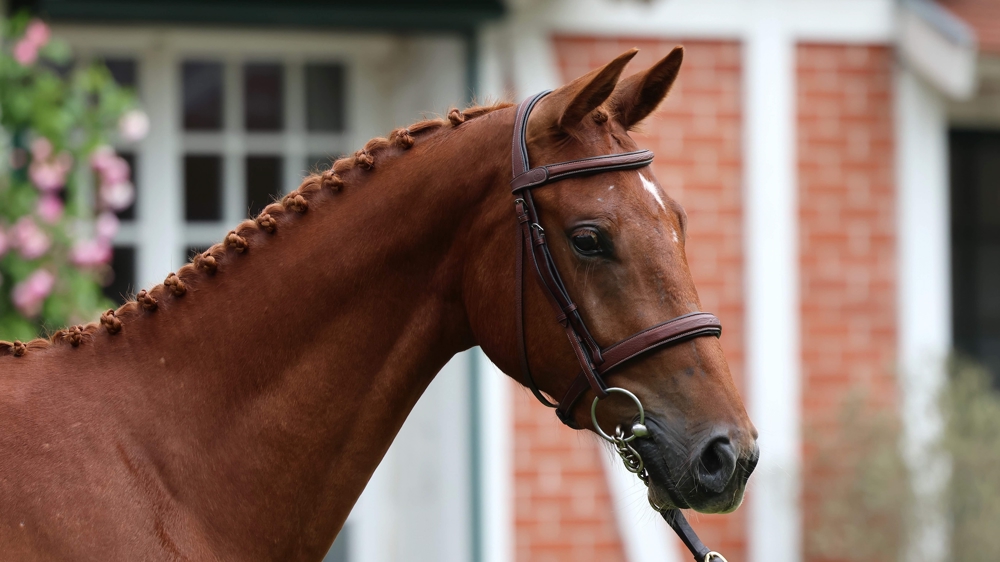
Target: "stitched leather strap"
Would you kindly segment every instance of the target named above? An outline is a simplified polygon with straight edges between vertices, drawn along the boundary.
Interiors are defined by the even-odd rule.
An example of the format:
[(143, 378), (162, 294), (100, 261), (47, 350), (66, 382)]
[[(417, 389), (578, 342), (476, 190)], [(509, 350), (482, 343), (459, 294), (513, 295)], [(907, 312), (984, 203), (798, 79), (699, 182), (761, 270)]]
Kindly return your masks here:
[(647, 149), (632, 152), (621, 154), (599, 156), (536, 167), (517, 176), (511, 182), (512, 191), (516, 193), (521, 190), (528, 189), (579, 175), (586, 175), (624, 169), (631, 169), (648, 165), (653, 161), (653, 153)]
[[(603, 375), (630, 359), (660, 347), (674, 345), (693, 338), (704, 336), (721, 337), (721, 323), (714, 315), (704, 312), (695, 312), (672, 319), (637, 333), (603, 350), (604, 362), (597, 366), (597, 375)], [(589, 377), (582, 372), (575, 378), (558, 404), (556, 413), (559, 419), (571, 426), (570, 412), (580, 398), (590, 386)]]
[(694, 558), (697, 562), (704, 562), (711, 551), (705, 546), (691, 527), (680, 510), (674, 509), (671, 509), (660, 512), (663, 518), (675, 532), (692, 554)]

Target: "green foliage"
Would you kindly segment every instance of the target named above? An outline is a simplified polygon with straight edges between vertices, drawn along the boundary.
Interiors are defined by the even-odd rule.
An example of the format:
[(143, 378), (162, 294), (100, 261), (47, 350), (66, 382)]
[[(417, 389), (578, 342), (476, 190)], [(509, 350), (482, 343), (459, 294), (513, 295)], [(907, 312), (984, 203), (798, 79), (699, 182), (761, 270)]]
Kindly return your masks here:
[[(901, 422), (893, 412), (870, 407), (864, 399), (865, 393), (858, 390), (845, 399), (836, 428), (810, 428), (807, 438), (815, 444), (817, 453), (814, 461), (829, 478), (807, 492), (817, 500), (808, 523), (805, 549), (814, 559), (851, 561), (900, 560), (912, 539), (921, 532), (925, 518), (913, 493), (912, 476), (901, 454)], [(945, 421), (945, 430), (934, 450), (943, 456), (951, 469), (947, 489), (937, 505), (930, 508), (947, 515), (950, 535), (949, 551), (951, 559), (972, 562), (1000, 560), (1000, 412), (1000, 394), (986, 370), (969, 361), (954, 361), (949, 367), (950, 377), (940, 397), (940, 411)]]
[(897, 560), (905, 537), (907, 514), (913, 504), (908, 472), (899, 448), (900, 438), (900, 423), (894, 412), (874, 407), (863, 390), (854, 390), (843, 402), (835, 431), (813, 427), (808, 432), (808, 438), (816, 445), (815, 468), (824, 474), (825, 479), (811, 491), (817, 499), (806, 542), (806, 549), (815, 559), (848, 561)]
[(985, 369), (967, 361), (955, 361), (952, 366), (951, 382), (942, 402), (948, 415), (948, 421), (944, 449), (950, 456), (952, 471), (949, 492), (949, 501), (952, 518), (952, 552), (955, 560), (966, 562), (995, 561), (1000, 560), (1000, 456), (1000, 394), (992, 384), (990, 375)]
[[(109, 274), (110, 240), (117, 222), (112, 212), (116, 207), (103, 202), (94, 184), (90, 163), (96, 152), (104, 155), (104, 161), (114, 157), (106, 147), (123, 115), (135, 106), (134, 93), (119, 87), (103, 64), (76, 65), (68, 45), (50, 38), (46, 24), (22, 14), (5, 21), (0, 18), (0, 339), (30, 339), (48, 330), (92, 319), (98, 310), (111, 305), (101, 294), (99, 282)], [(102, 235), (95, 220), (102, 209), (106, 215)], [(112, 186), (129, 196), (131, 184)]]

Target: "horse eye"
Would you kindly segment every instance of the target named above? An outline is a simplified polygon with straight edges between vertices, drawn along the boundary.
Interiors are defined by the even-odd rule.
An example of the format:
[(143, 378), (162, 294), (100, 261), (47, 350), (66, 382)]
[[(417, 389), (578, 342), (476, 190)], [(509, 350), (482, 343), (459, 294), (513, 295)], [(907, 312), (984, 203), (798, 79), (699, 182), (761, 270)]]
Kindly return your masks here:
[(572, 233), (572, 238), (573, 244), (577, 251), (584, 255), (590, 256), (600, 254), (602, 250), (599, 238), (597, 232), (591, 229), (582, 229)]

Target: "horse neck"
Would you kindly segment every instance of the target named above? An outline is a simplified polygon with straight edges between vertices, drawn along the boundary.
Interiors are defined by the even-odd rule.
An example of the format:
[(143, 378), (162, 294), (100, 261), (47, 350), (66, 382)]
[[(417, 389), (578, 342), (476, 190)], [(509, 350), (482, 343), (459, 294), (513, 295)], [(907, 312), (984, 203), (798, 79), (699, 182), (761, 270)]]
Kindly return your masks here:
[(177, 298), (159, 286), (150, 293), (158, 296), (158, 308), (126, 323), (121, 334), (109, 337), (107, 353), (115, 346), (117, 361), (99, 360), (95, 364), (119, 390), (113, 392), (134, 438), (129, 452), (156, 473), (179, 504), (229, 543), (223, 547), (264, 559), (291, 559), (313, 554), (329, 545), (414, 404), (439, 369), (457, 352), (474, 344), (463, 300), (463, 268), (474, 241), (468, 234), (484, 206), (505, 198), (509, 128), (497, 125), (503, 117), (490, 114), (419, 140), (406, 152), (388, 148), (371, 170), (354, 169), (344, 175), (346, 185), (339, 193), (325, 188), (311, 195), (305, 213), (285, 212), (272, 235), (261, 230), (247, 235), (248, 250), (220, 255), (215, 275), (197, 272), (185, 274), (187, 293)]

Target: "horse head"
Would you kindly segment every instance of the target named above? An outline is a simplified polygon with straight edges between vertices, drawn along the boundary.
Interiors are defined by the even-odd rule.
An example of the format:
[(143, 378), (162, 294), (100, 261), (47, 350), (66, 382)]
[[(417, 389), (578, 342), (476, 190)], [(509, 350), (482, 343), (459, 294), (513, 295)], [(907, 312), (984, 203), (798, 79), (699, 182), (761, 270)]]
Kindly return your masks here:
[[(517, 137), (521, 134), (531, 166), (551, 169), (514, 181), (515, 197), (519, 186), (562, 169), (592, 165), (590, 170), (550, 183), (548, 178), (515, 204), (524, 231), (523, 278), (523, 297), (518, 290), (515, 306), (523, 316), (523, 327), (510, 340), (524, 339), (521, 365), (510, 356), (511, 345), (501, 348), (482, 341), (485, 351), (509, 373), (533, 388), (544, 403), (562, 402), (559, 416), (569, 425), (607, 434), (616, 432), (619, 443), (626, 441), (643, 460), (651, 503), (658, 508), (688, 507), (704, 512), (730, 512), (740, 505), (748, 478), (758, 459), (757, 437), (732, 378), (715, 330), (683, 334), (681, 338), (648, 346), (595, 379), (630, 392), (605, 393), (599, 383), (579, 384), (588, 370), (599, 373), (614, 343), (649, 332), (649, 328), (702, 310), (685, 255), (688, 218), (682, 206), (662, 188), (629, 133), (661, 103), (677, 77), (684, 52), (678, 47), (649, 69), (618, 81), (634, 50), (524, 106), (523, 135), (515, 121), (514, 176), (518, 175)], [(531, 255), (541, 243), (547, 246), (547, 256)], [(554, 291), (545, 275), (561, 278)], [(620, 166), (599, 166), (600, 162), (625, 162)], [(585, 160), (604, 155), (609, 160)], [(553, 303), (559, 322), (553, 322)]]

